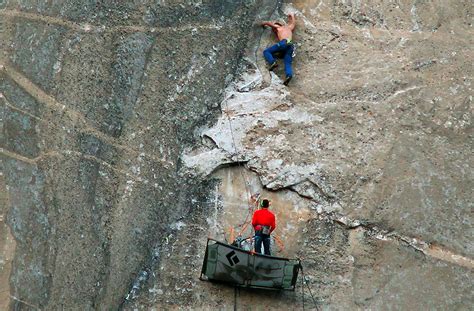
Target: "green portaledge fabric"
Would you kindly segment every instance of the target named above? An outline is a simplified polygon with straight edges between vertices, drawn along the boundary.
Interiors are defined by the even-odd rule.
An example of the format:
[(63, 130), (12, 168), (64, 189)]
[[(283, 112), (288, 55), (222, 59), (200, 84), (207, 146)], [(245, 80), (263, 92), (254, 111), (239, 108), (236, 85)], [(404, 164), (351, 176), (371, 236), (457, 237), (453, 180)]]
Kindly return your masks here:
[(300, 264), (299, 260), (255, 254), (215, 240), (209, 239), (207, 245), (202, 271), (202, 275), (204, 275), (210, 280), (227, 282), (238, 286), (256, 288), (279, 289), (294, 290), (299, 270)]

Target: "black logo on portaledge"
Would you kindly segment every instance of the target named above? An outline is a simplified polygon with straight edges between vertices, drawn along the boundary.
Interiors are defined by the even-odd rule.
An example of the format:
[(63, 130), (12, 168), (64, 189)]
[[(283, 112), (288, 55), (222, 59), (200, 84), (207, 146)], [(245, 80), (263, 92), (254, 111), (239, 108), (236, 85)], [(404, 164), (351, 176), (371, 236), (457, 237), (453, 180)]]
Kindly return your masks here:
[(229, 252), (226, 256), (226, 257), (228, 260), (230, 265), (233, 266), (235, 264), (239, 263), (240, 261), (235, 252), (236, 251), (233, 251)]

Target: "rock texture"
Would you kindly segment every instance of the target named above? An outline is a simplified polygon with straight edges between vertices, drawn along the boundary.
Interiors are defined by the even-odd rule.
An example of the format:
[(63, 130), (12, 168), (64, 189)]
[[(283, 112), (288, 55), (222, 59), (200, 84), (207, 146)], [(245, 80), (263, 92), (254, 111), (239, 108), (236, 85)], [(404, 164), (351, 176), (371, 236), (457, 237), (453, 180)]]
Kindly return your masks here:
[[(0, 227), (0, 290), (7, 291), (11, 309), (221, 309), (282, 309), (307, 308), (350, 309), (469, 309), (473, 302), (472, 185), (472, 99), (473, 55), (472, 5), (471, 1), (344, 1), (340, 0), (250, 1), (143, 1), (137, 4), (17, 1), (0, 2), (2, 54), (0, 59), (2, 202), (0, 225), (6, 220), (9, 228)], [(272, 200), (278, 222), (273, 249), (277, 255), (303, 258), (305, 276), (296, 292), (249, 291), (198, 281), (206, 238), (230, 239), (233, 233), (252, 234), (249, 227), (242, 226), (251, 213), (248, 197), (258, 192)], [(294, 11), (297, 17), (295, 75), (289, 88), (282, 86), (283, 66), (270, 75), (261, 54), (274, 40), (272, 33), (257, 26), (259, 21), (279, 17)]]
[(10, 1), (1, 3), (3, 52), (0, 86), (2, 106), (2, 170), (5, 175), (10, 202), (8, 221), (17, 244), (10, 281), (13, 310), (31, 305), (43, 309), (93, 309), (116, 308), (122, 303), (135, 278), (154, 256), (173, 219), (178, 218), (191, 206), (190, 200), (202, 189), (191, 179), (178, 176), (179, 157), (184, 147), (194, 144), (194, 129), (212, 120), (219, 110), (222, 92), (236, 68), (253, 22), (261, 2), (221, 1), (186, 3), (180, 1), (121, 5), (111, 3), (83, 4), (73, 1), (60, 4), (47, 2)]

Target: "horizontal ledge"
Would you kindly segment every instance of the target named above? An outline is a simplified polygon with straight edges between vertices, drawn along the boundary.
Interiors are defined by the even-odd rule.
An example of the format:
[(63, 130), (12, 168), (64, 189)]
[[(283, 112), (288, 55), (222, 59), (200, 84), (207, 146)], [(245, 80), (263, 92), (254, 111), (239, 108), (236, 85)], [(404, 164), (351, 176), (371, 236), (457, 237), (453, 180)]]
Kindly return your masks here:
[(94, 32), (98, 33), (105, 32), (148, 32), (150, 33), (168, 31), (191, 31), (195, 29), (204, 29), (208, 30), (213, 29), (219, 30), (224, 26), (220, 25), (203, 24), (199, 25), (190, 25), (178, 27), (153, 27), (138, 25), (107, 26), (103, 25), (97, 25), (86, 23), (77, 23), (66, 19), (33, 13), (22, 12), (17, 10), (0, 10), (0, 16), (13, 17), (17, 17), (42, 22), (44, 23), (57, 25), (73, 29), (79, 32)]

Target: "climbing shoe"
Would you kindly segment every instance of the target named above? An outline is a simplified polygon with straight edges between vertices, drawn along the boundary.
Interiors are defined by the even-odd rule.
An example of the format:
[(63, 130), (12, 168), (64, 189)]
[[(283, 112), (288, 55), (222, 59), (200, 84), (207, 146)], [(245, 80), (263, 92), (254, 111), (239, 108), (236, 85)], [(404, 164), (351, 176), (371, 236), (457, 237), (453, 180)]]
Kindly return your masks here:
[(292, 78), (292, 76), (287, 76), (283, 83), (285, 86), (289, 86), (288, 85)]
[(269, 67), (269, 71), (273, 71), (278, 65), (277, 62), (272, 63)]

